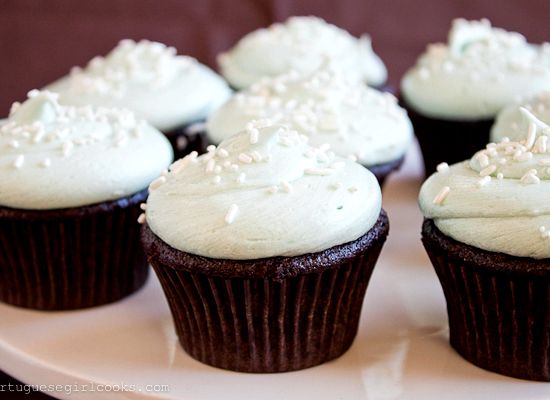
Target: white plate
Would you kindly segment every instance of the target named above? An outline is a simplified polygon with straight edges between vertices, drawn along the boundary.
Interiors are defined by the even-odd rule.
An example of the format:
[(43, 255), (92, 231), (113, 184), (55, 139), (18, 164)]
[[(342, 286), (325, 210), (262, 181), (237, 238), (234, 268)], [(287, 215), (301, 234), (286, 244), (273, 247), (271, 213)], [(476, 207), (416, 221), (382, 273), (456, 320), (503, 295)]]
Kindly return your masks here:
[[(0, 306), (0, 369), (29, 384), (89, 385), (77, 388), (97, 391), (67, 393), (74, 390), (74, 386), (48, 394), (63, 399), (105, 399), (260, 400), (282, 399), (351, 400), (437, 399), (458, 400), (499, 399), (550, 400), (550, 384), (516, 380), (485, 371), (466, 362), (449, 347), (445, 303), (439, 283), (420, 242), (421, 215), (417, 208), (416, 198), (421, 179), (418, 150), (413, 148), (401, 173), (391, 179), (384, 192), (384, 206), (390, 217), (390, 235), (375, 270), (368, 289), (359, 332), (353, 346), (344, 356), (330, 363), (303, 371), (279, 374), (248, 374), (229, 372), (204, 365), (188, 357), (179, 346), (173, 328), (170, 313), (157, 280), (153, 276), (143, 291), (119, 303), (86, 311), (45, 313), (22, 310), (4, 305)], [(127, 385), (136, 385), (135, 391), (107, 392), (111, 388), (91, 385), (114, 385), (114, 389)], [(169, 393), (161, 387), (150, 388), (145, 385), (167, 385)]]

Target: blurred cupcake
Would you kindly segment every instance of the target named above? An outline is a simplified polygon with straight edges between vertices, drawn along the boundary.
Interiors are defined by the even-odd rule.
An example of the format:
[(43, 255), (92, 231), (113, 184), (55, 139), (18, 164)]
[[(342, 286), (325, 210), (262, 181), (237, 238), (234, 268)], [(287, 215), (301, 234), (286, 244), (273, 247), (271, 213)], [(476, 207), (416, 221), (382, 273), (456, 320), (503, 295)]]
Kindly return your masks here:
[(402, 163), (413, 134), (410, 120), (393, 95), (345, 80), (340, 74), (325, 66), (311, 73), (303, 74), (292, 72), (273, 78), (266, 78), (253, 85), (247, 90), (239, 93), (210, 115), (206, 124), (208, 142), (218, 144), (228, 137), (245, 129), (250, 120), (267, 118), (276, 123), (285, 125), (306, 135), (312, 147), (327, 146), (339, 156), (344, 157), (351, 156), (373, 173), (382, 185), (387, 175), (398, 168)]
[(419, 59), (416, 65), (405, 74), (401, 86), (401, 96), (411, 118), (423, 153), (426, 175), (432, 173), (440, 162), (457, 162), (471, 157), (474, 152), (488, 143), (490, 129), (498, 112), (505, 106), (511, 104), (520, 97), (530, 96), (542, 90), (550, 90), (550, 44), (546, 43), (540, 46), (529, 44), (521, 34), (491, 27), (488, 20), (472, 21), (458, 19), (453, 22), (447, 44), (432, 44)]
[(89, 307), (111, 302), (133, 293), (144, 284), (149, 270), (140, 244), (137, 220), (140, 213), (139, 204), (147, 198), (147, 185), (172, 161), (172, 150), (164, 136), (144, 121), (136, 119), (131, 112), (104, 108), (61, 106), (55, 93), (32, 90), (24, 104), (14, 103), (9, 118), (0, 124), (0, 256), (0, 301), (17, 306), (45, 310), (62, 310)]
[[(529, 111), (539, 120), (546, 124), (550, 124), (550, 91), (540, 93), (528, 99), (506, 107), (499, 113), (491, 130), (491, 141), (498, 142), (505, 138), (516, 141), (522, 140), (525, 136), (525, 132), (528, 132), (529, 125), (533, 123), (530, 119), (525, 117), (525, 110)], [(546, 136), (550, 134), (549, 130), (540, 137), (540, 141), (547, 142)]]
[(48, 90), (60, 93), (60, 104), (79, 106), (88, 105), (129, 109), (165, 134), (170, 141), (177, 156), (181, 156), (201, 146), (190, 127), (193, 123), (203, 121), (210, 112), (227, 100), (231, 93), (226, 83), (214, 72), (193, 58), (176, 54), (176, 49), (160, 43), (143, 40), (136, 43), (132, 40), (123, 40), (105, 57), (98, 56), (92, 59), (85, 68), (74, 67), (69, 75), (47, 86)]
[(306, 145), (306, 138), (282, 126), (256, 121), (246, 130), (222, 142), (219, 147), (211, 146), (207, 154), (197, 157), (194, 153), (174, 163), (168, 174), (152, 184), (142, 236), (147, 255), (161, 282), (170, 306), (181, 345), (193, 357), (207, 364), (226, 369), (250, 372), (282, 372), (310, 367), (338, 357), (349, 348), (356, 334), (364, 295), (372, 271), (388, 232), (388, 220), (381, 206), (381, 192), (374, 176), (358, 164)]
[(497, 144), (491, 143), (470, 160), (447, 167), (443, 166), (422, 185), (419, 200), (425, 219), (422, 231), (422, 240), (440, 280), (446, 297), (450, 331), (450, 343), (465, 359), (483, 368), (502, 374), (530, 380), (550, 381), (550, 215), (548, 196), (550, 192), (550, 154), (545, 145), (549, 127), (524, 109), (529, 128), (525, 130), (521, 142), (504, 140)]
[(264, 77), (273, 77), (293, 70), (305, 73), (313, 72), (327, 59), (335, 63), (342, 73), (352, 81), (365, 83), (380, 88), (386, 84), (387, 72), (382, 60), (373, 52), (370, 37), (365, 35), (358, 39), (343, 30), (316, 17), (310, 16), (290, 17), (285, 23), (276, 23), (267, 28), (263, 28), (249, 33), (227, 52), (220, 55), (218, 60), (222, 74), (233, 88), (240, 89), (247, 88)]

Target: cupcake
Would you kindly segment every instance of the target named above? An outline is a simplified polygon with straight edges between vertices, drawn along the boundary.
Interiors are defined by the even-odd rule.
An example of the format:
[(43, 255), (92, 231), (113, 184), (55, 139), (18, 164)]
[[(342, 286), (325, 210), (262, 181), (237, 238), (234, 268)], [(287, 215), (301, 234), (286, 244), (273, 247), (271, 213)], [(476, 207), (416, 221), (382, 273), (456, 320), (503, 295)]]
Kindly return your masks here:
[(311, 16), (291, 17), (284, 23), (276, 23), (267, 28), (263, 28), (252, 32), (243, 37), (233, 48), (219, 56), (218, 61), (222, 74), (234, 89), (244, 89), (259, 81), (262, 77), (273, 77), (293, 70), (306, 73), (314, 71), (327, 59), (335, 63), (344, 75), (357, 83), (362, 82), (380, 88), (385, 85), (387, 78), (387, 71), (381, 59), (373, 52), (370, 37), (365, 35), (358, 39), (347, 32), (319, 18)]
[(60, 93), (59, 102), (64, 105), (83, 106), (88, 105), (129, 109), (165, 134), (170, 141), (177, 156), (181, 156), (201, 146), (200, 137), (194, 135), (193, 124), (204, 120), (207, 115), (225, 101), (230, 95), (231, 91), (221, 77), (193, 58), (176, 54), (176, 49), (160, 43), (143, 40), (136, 43), (132, 40), (123, 40), (105, 57), (98, 56), (92, 59), (85, 68), (74, 67), (69, 75), (47, 86), (48, 90)]
[(540, 91), (550, 89), (550, 44), (536, 45), (529, 44), (521, 34), (492, 27), (488, 20), (472, 21), (458, 19), (453, 22), (447, 44), (431, 44), (419, 59), (416, 65), (405, 74), (401, 86), (401, 96), (410, 116), (423, 153), (426, 175), (432, 174), (439, 163), (445, 161), (451, 163), (458, 162), (470, 157), (488, 142), (490, 129), (498, 112), (521, 97), (531, 96)]
[(210, 146), (207, 153), (199, 157), (194, 153), (173, 163), (169, 173), (155, 181), (147, 203), (142, 238), (147, 256), (160, 280), (170, 306), (181, 345), (188, 354), (201, 362), (221, 368), (247, 372), (281, 372), (307, 368), (338, 357), (349, 348), (356, 334), (364, 295), (372, 271), (388, 232), (388, 220), (381, 206), (381, 192), (375, 177), (361, 165), (307, 145), (305, 137), (285, 127), (260, 121), (251, 123), (248, 129), (222, 142), (218, 147)]
[[(530, 98), (505, 107), (497, 116), (495, 123), (491, 130), (491, 141), (498, 142), (505, 138), (516, 141), (522, 140), (529, 128), (531, 122), (529, 118), (525, 118), (525, 109), (531, 113), (539, 120), (546, 124), (550, 124), (550, 91), (538, 93), (538, 94)], [(546, 141), (544, 134), (541, 140)], [(548, 135), (550, 132), (543, 132)]]
[(206, 124), (207, 142), (218, 144), (228, 137), (245, 129), (248, 122), (252, 119), (267, 118), (276, 123), (285, 125), (308, 136), (310, 144), (316, 147), (326, 145), (339, 156), (354, 158), (373, 173), (382, 185), (387, 175), (398, 168), (402, 164), (404, 156), (413, 136), (411, 123), (405, 111), (398, 105), (395, 96), (347, 80), (326, 65), (310, 73), (290, 72), (274, 78), (265, 78), (245, 91), (239, 92), (221, 107), (210, 115)]
[(148, 267), (140, 242), (137, 219), (140, 214), (140, 203), (147, 198), (147, 185), (172, 161), (172, 150), (166, 138), (158, 131), (128, 111), (102, 108), (64, 106), (59, 104), (56, 93), (32, 90), (24, 104), (14, 103), (8, 119), (0, 123), (0, 256), (0, 301), (17, 306), (42, 310), (66, 310), (96, 306), (118, 300), (138, 290), (147, 279)]
[(506, 139), (497, 144), (491, 143), (483, 150), (476, 153), (470, 161), (458, 163), (450, 167), (443, 165), (422, 185), (419, 200), (425, 219), (422, 230), (422, 240), (439, 278), (447, 301), (451, 344), (461, 356), (475, 365), (504, 375), (531, 380), (550, 381), (550, 210), (547, 193), (550, 189), (550, 155), (545, 143), (549, 127), (524, 108), (524, 114), (530, 127), (519, 142)]

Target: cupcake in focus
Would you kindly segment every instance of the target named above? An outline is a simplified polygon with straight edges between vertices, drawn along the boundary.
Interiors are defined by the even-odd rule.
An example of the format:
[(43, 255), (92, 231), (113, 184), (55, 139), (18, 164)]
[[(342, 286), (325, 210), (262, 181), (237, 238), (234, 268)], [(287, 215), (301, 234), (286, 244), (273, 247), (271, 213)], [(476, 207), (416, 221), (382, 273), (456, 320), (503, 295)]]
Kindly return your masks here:
[(375, 177), (361, 165), (307, 145), (307, 138), (284, 126), (259, 121), (250, 123), (248, 129), (223, 141), (218, 147), (211, 145), (206, 153), (199, 157), (194, 153), (174, 163), (169, 172), (151, 184), (152, 191), (147, 203), (142, 238), (148, 258), (161, 282), (170, 306), (181, 345), (195, 359), (220, 368), (248, 372), (281, 372), (307, 368), (338, 357), (349, 348), (356, 334), (365, 290), (389, 228), (386, 214), (381, 208), (381, 192)]
[(104, 107), (124, 108), (133, 111), (137, 117), (144, 119), (167, 136), (171, 143), (177, 156), (181, 156), (201, 146), (193, 131), (192, 124), (203, 121), (210, 112), (227, 100), (231, 93), (226, 83), (214, 72), (191, 57), (177, 55), (175, 47), (169, 47), (161, 43), (144, 40), (138, 41), (122, 40), (106, 57), (98, 56), (92, 59), (85, 68), (74, 67), (69, 75), (47, 86), (47, 90), (60, 93), (59, 102), (64, 105), (83, 106), (89, 105)]
[(469, 158), (489, 141), (490, 130), (497, 114), (502, 108), (522, 98), (550, 89), (550, 44), (532, 45), (521, 34), (492, 27), (488, 20), (472, 21), (458, 19), (453, 22), (447, 43), (431, 44), (418, 60), (416, 65), (405, 74), (401, 84), (401, 96), (410, 116), (423, 153), (426, 175), (431, 174), (440, 162), (454, 163)]
[(362, 82), (381, 89), (387, 81), (387, 71), (383, 61), (373, 52), (370, 36), (364, 35), (358, 39), (347, 32), (317, 17), (309, 16), (295, 16), (282, 23), (275, 23), (268, 27), (256, 30), (243, 37), (233, 48), (219, 56), (218, 61), (222, 74), (234, 89), (245, 89), (265, 77), (273, 77), (293, 70), (303, 73), (312, 72), (327, 60), (334, 62), (344, 75), (356, 83)]
[(392, 95), (347, 80), (330, 66), (325, 65), (311, 73), (303, 74), (293, 71), (274, 78), (265, 78), (248, 89), (238, 93), (208, 117), (206, 125), (207, 142), (217, 144), (234, 134), (245, 129), (249, 120), (266, 118), (277, 124), (282, 124), (298, 131), (309, 138), (309, 144), (315, 147), (326, 146), (338, 156), (352, 158), (370, 170), (377, 178), (382, 186), (389, 173), (398, 169), (411, 142), (413, 136), (412, 125), (405, 111), (397, 103), (397, 99)]
[(146, 199), (148, 184), (172, 161), (172, 150), (166, 138), (158, 131), (129, 111), (101, 108), (64, 106), (59, 104), (57, 94), (32, 90), (24, 104), (14, 103), (8, 119), (0, 123), (0, 249), (0, 301), (22, 307), (44, 310), (63, 310), (90, 307), (116, 301), (138, 290), (147, 278), (148, 266), (140, 244), (137, 220), (140, 213), (140, 203)]
[(498, 143), (491, 143), (483, 150), (476, 153), (471, 160), (447, 167), (444, 163), (422, 186), (419, 201), (425, 219), (422, 230), (422, 240), (439, 278), (447, 301), (451, 345), (467, 360), (480, 367), (505, 375), (531, 380), (550, 381), (550, 251), (550, 209), (548, 201), (550, 190), (550, 150), (546, 145), (550, 128), (526, 109), (522, 109), (527, 126), (520, 141), (513, 141), (507, 138)]

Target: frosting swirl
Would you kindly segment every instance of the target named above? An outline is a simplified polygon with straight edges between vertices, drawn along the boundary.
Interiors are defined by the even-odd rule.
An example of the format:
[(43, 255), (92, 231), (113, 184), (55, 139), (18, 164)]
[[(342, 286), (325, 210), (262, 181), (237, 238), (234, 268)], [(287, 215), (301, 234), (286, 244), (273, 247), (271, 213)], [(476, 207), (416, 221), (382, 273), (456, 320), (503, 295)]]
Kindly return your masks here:
[(472, 21), (458, 19), (453, 21), (447, 44), (442, 43), (429, 45), (426, 52), (420, 57), (416, 65), (405, 74), (401, 86), (402, 95), (407, 104), (419, 112), (430, 117), (454, 120), (458, 119), (465, 120), (491, 119), (504, 107), (520, 97), (530, 96), (542, 90), (550, 90), (550, 42), (539, 45), (529, 44), (521, 34), (492, 27), (488, 20)]
[(515, 142), (505, 138), (499, 144), (489, 143), (487, 148), (475, 154), (469, 162), (462, 162), (449, 167), (442, 165), (422, 186), (419, 198), (420, 206), (426, 218), (431, 218), (442, 232), (458, 241), (483, 249), (523, 257), (529, 257), (538, 259), (550, 257), (550, 205), (547, 198), (547, 193), (550, 188), (550, 149), (546, 145), (550, 131), (549, 127), (524, 108), (522, 112), (529, 124), (523, 140)]
[(491, 132), (491, 141), (498, 142), (506, 137), (512, 140), (521, 140), (527, 131), (530, 120), (524, 116), (523, 107), (534, 115), (537, 119), (547, 124), (550, 124), (550, 91), (537, 94), (531, 98), (506, 107), (499, 113), (493, 126)]
[(168, 131), (182, 125), (202, 119), (226, 100), (231, 93), (225, 82), (211, 70), (190, 57), (176, 54), (176, 49), (157, 42), (144, 40), (136, 42), (127, 39), (122, 41), (105, 57), (98, 56), (92, 59), (84, 69), (74, 67), (69, 75), (47, 86), (48, 90), (60, 93), (61, 104), (80, 106), (89, 105), (118, 108), (128, 108), (157, 128), (163, 131)]
[(394, 160), (404, 155), (412, 138), (412, 126), (405, 111), (397, 105), (397, 100), (393, 95), (345, 80), (342, 75), (325, 66), (312, 73), (304, 74), (292, 72), (273, 78), (267, 78), (253, 85), (247, 90), (237, 94), (208, 117), (206, 127), (209, 140), (214, 143), (219, 143), (224, 139), (244, 129), (247, 122), (253, 119), (268, 118), (276, 123), (286, 125), (308, 136), (310, 145), (317, 146), (328, 143), (336, 154), (345, 157), (352, 155), (363, 165), (373, 165)]
[(218, 60), (222, 74), (232, 86), (239, 89), (246, 88), (266, 76), (276, 76), (292, 70), (310, 72), (318, 68), (326, 58), (332, 60), (345, 75), (355, 82), (364, 82), (376, 86), (384, 85), (387, 78), (387, 71), (381, 59), (373, 52), (370, 37), (364, 34), (359, 40), (343, 30), (316, 17), (311, 16), (303, 17), (291, 17), (284, 23), (276, 23), (267, 28), (260, 29), (248, 34), (239, 41), (237, 45), (227, 52), (220, 55)]
[(295, 256), (324, 250), (334, 246), (355, 240), (364, 234), (375, 224), (381, 209), (381, 192), (375, 177), (367, 170), (354, 162), (337, 157), (325, 147), (316, 149), (306, 144), (307, 138), (288, 128), (265, 121), (249, 122), (246, 130), (222, 142), (218, 147), (210, 146), (207, 153), (198, 157), (195, 152), (173, 163), (169, 174), (160, 177), (151, 184), (151, 190), (146, 209), (146, 221), (153, 232), (169, 245), (184, 252), (219, 259), (255, 259), (276, 256)]
[(57, 94), (34, 90), (29, 93), (29, 99), (22, 104), (14, 103), (9, 118), (0, 122), (0, 205), (13, 208), (42, 210), (84, 206), (125, 197), (144, 189), (172, 160), (171, 146), (163, 135), (144, 121), (137, 119), (130, 111), (101, 108), (63, 106), (59, 104)]

